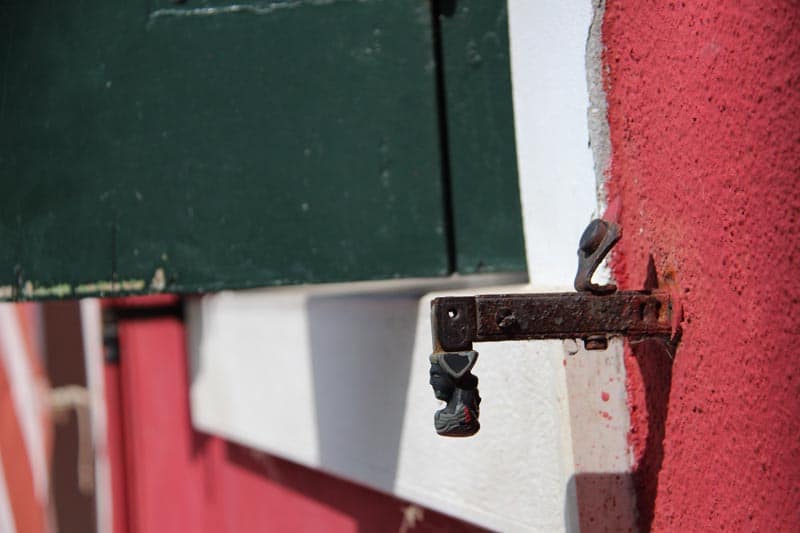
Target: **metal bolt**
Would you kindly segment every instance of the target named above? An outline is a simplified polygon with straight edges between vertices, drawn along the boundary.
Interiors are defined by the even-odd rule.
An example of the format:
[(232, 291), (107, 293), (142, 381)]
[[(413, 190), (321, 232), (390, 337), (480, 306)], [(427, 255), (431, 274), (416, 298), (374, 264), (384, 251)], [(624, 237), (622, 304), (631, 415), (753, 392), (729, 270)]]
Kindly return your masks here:
[(587, 350), (603, 350), (607, 349), (608, 345), (608, 341), (606, 337), (602, 335), (596, 335), (584, 338), (584, 348)]

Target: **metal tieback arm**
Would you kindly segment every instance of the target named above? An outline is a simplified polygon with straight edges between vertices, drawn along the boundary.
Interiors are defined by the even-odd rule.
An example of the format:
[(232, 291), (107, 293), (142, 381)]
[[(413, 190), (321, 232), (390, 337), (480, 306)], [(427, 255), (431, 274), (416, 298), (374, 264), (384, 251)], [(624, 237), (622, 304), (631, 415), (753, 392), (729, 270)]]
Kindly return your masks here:
[(478, 379), (471, 372), (479, 355), (473, 348), (472, 343), (540, 339), (582, 339), (587, 350), (606, 349), (608, 336), (619, 335), (637, 339), (657, 336), (669, 339), (673, 332), (673, 303), (668, 292), (649, 289), (638, 291), (617, 291), (616, 285), (595, 285), (590, 279), (603, 259), (621, 236), (621, 230), (617, 224), (601, 220), (592, 220), (582, 235), (578, 251), (579, 263), (574, 285), (577, 292), (530, 294), (483, 295), (464, 297), (439, 297), (431, 302), (433, 352), (430, 358), (430, 383), (437, 399), (447, 402), (446, 406), (435, 413), (434, 422), (437, 433), (444, 436), (472, 436), (480, 429)]

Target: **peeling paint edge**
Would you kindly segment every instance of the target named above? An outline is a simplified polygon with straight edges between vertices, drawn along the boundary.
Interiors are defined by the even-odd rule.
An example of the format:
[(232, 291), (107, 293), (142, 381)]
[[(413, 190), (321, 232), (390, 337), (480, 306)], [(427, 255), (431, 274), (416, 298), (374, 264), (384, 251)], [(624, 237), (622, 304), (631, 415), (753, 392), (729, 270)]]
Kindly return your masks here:
[[(591, 0), (592, 18), (588, 29), (585, 50), (585, 64), (587, 88), (589, 99), (587, 110), (587, 118), (589, 138), (588, 143), (592, 154), (595, 179), (596, 207), (596, 218), (602, 218), (606, 214), (608, 203), (606, 184), (612, 156), (608, 116), (607, 96), (604, 87), (603, 57), (604, 47), (602, 33), (602, 28), (605, 12), (606, 0)], [(610, 267), (610, 256), (604, 259), (595, 276), (598, 283), (608, 283), (613, 281), (613, 274)]]
[[(63, 298), (70, 295), (72, 292), (72, 287), (68, 284), (60, 284), (48, 287), (45, 286), (35, 287), (31, 284), (30, 290), (30, 295), (36, 297), (49, 297), (53, 296), (59, 298)], [(26, 296), (28, 296), (27, 291), (28, 287), (26, 283)]]
[[(101, 295), (105, 293), (136, 292), (144, 291), (148, 286), (145, 280), (137, 279), (116, 281), (100, 281), (78, 285), (74, 287), (69, 284), (65, 283), (48, 286), (44, 285), (39, 285), (29, 280), (24, 283), (18, 293), (13, 286), (9, 285), (0, 286), (0, 301), (6, 301), (55, 298), (60, 299), (76, 296), (76, 297)], [(160, 289), (150, 284), (150, 289)]]
[(110, 292), (111, 293), (119, 292), (138, 291), (144, 290), (147, 285), (145, 280), (137, 279), (132, 280), (110, 281), (101, 281), (79, 285), (74, 288), (75, 295), (85, 295)]
[(608, 120), (607, 98), (604, 87), (603, 58), (604, 47), (602, 35), (602, 26), (605, 14), (606, 0), (591, 0), (593, 14), (591, 23), (587, 34), (585, 60), (586, 64), (587, 87), (589, 95), (589, 106), (587, 110), (587, 116), (589, 135), (589, 145), (593, 156), (596, 187), (598, 216), (602, 216), (606, 210), (608, 202), (605, 185), (611, 161), (611, 145)]

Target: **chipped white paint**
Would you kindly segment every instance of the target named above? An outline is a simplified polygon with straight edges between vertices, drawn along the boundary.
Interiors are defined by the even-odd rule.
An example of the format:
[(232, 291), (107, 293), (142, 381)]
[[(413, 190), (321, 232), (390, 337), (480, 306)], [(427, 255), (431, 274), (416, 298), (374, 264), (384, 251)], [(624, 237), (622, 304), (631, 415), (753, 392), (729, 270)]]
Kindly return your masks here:
[(146, 286), (146, 281), (138, 279), (131, 280), (109, 281), (101, 281), (79, 285), (73, 288), (76, 296), (83, 296), (94, 295), (104, 293), (113, 293), (123, 291), (143, 291)]
[(589, 102), (587, 121), (589, 133), (589, 144), (593, 154), (594, 168), (598, 206), (598, 212), (602, 214), (607, 206), (605, 186), (606, 173), (609, 169), (611, 157), (611, 145), (607, 113), (607, 100), (603, 82), (603, 65), (602, 56), (603, 52), (602, 27), (605, 11), (605, 0), (591, 0), (593, 8), (593, 14), (586, 44), (586, 72)]
[(159, 291), (163, 291), (166, 285), (166, 276), (163, 268), (158, 267), (155, 272), (152, 279), (150, 285), (151, 290)]
[[(23, 285), (20, 292), (24, 298), (66, 298), (72, 296), (81, 297), (102, 294), (111, 294), (119, 292), (136, 292), (145, 290), (147, 283), (143, 280), (131, 279), (116, 281), (100, 281), (78, 285), (74, 287), (69, 284), (65, 283), (48, 286), (39, 284), (31, 280), (27, 280)], [(10, 300), (14, 298), (14, 290), (12, 286), (0, 286), (0, 300)], [(150, 286), (153, 290), (163, 290), (163, 286), (159, 289), (157, 283), (164, 278), (163, 269), (157, 269)]]
[(29, 295), (38, 298), (53, 297), (62, 298), (70, 295), (72, 290), (71, 286), (68, 284), (61, 284), (50, 286), (36, 286), (31, 283), (31, 291)]

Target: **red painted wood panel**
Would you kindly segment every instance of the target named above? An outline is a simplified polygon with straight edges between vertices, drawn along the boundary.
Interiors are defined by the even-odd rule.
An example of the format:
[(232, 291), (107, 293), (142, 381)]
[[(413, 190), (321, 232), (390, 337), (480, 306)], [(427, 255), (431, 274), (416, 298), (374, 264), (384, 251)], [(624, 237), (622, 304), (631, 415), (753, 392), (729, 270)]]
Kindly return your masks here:
[(125, 454), (125, 441), (123, 428), (120, 381), (120, 370), (118, 362), (106, 362), (104, 370), (104, 387), (106, 406), (106, 432), (108, 456), (111, 474), (111, 497), (113, 524), (113, 533), (127, 533), (128, 529), (127, 496), (127, 489)]
[(215, 484), (206, 485), (203, 438), (191, 432), (187, 396), (188, 384), (186, 368), (183, 326), (176, 317), (140, 320), (122, 320), (118, 326), (121, 373), (122, 407), (125, 444), (127, 486), (130, 532), (137, 533), (192, 531), (196, 532), (221, 530), (208, 520), (217, 518), (214, 513), (207, 513), (208, 500), (215, 496)]

